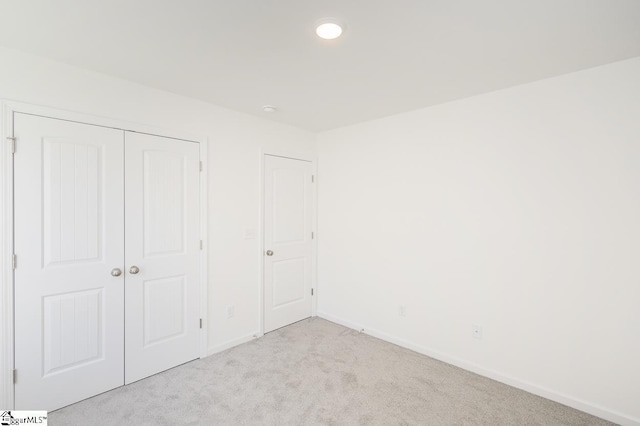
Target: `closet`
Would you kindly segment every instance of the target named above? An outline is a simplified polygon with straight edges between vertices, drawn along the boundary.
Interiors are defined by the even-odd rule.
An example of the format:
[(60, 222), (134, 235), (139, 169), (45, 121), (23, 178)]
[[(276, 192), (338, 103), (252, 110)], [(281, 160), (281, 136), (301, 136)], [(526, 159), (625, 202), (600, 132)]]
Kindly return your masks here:
[(18, 142), (14, 158), (14, 247), (16, 266), (14, 273), (15, 367), (17, 373), (14, 391), (15, 409), (53, 410), (151, 375), (199, 357), (200, 327), (199, 301), (200, 275), (200, 153), (200, 143), (23, 113), (13, 113), (13, 132)]

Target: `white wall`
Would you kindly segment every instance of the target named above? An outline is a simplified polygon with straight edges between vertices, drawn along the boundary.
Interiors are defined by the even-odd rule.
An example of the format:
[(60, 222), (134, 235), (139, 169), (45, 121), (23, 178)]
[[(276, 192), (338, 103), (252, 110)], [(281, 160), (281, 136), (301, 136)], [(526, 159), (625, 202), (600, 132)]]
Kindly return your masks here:
[[(209, 350), (214, 351), (260, 332), (259, 306), (261, 282), (260, 214), (261, 150), (315, 155), (315, 134), (244, 114), (234, 112), (202, 102), (32, 56), (0, 48), (0, 98), (30, 103), (144, 124), (209, 137), (209, 236), (208, 240), (209, 256)], [(245, 239), (245, 229), (256, 229), (257, 239)], [(235, 305), (235, 316), (228, 321), (226, 314), (228, 305)]]
[[(640, 421), (640, 58), (634, 59), (323, 133), (319, 137), (319, 314), (376, 335), (616, 421), (628, 423)], [(483, 340), (472, 338), (472, 324), (483, 327)], [(406, 317), (399, 316), (400, 305), (406, 306)]]

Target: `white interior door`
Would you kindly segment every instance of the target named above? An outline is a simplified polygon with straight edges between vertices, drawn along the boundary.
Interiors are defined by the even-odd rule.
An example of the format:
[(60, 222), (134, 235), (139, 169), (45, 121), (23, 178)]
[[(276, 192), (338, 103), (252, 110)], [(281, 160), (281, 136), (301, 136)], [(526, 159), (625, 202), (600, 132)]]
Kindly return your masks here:
[(18, 137), (15, 158), (15, 251), (17, 258), (15, 277), (15, 364), (18, 373), (15, 388), (15, 409), (56, 409), (121, 385), (124, 381), (123, 331), (124, 323), (124, 274), (116, 276), (124, 261), (124, 192), (123, 152), (124, 134), (118, 130), (17, 113), (14, 117), (14, 136)]
[(125, 383), (129, 383), (194, 359), (198, 357), (199, 327), (199, 261), (200, 249), (199, 226), (199, 145), (195, 143), (144, 134), (126, 132), (125, 172), (126, 186), (125, 202), (126, 276), (125, 294), (126, 328)]
[(264, 198), (264, 333), (268, 332), (311, 316), (312, 310), (312, 175), (313, 170), (311, 162), (287, 158), (265, 155)]

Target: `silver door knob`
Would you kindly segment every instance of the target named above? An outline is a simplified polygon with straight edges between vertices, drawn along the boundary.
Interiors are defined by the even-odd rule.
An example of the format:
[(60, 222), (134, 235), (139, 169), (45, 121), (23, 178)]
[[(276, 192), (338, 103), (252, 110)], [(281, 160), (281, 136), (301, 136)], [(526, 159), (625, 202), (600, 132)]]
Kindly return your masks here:
[(130, 274), (138, 274), (140, 270), (139, 269), (138, 267), (134, 265), (135, 266), (131, 266), (129, 270)]
[(117, 277), (121, 275), (122, 273), (122, 272), (119, 268), (115, 268), (111, 270), (111, 274), (113, 277)]
[(267, 250), (266, 253), (267, 256), (273, 256), (274, 252), (271, 250)]

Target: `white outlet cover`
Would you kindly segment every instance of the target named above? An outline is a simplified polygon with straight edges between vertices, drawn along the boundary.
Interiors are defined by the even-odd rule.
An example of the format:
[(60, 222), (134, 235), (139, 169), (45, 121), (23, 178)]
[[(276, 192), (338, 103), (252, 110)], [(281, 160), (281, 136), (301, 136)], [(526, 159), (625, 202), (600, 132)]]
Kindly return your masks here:
[(235, 313), (235, 309), (234, 306), (229, 306), (227, 309), (227, 318), (229, 319), (233, 317)]

